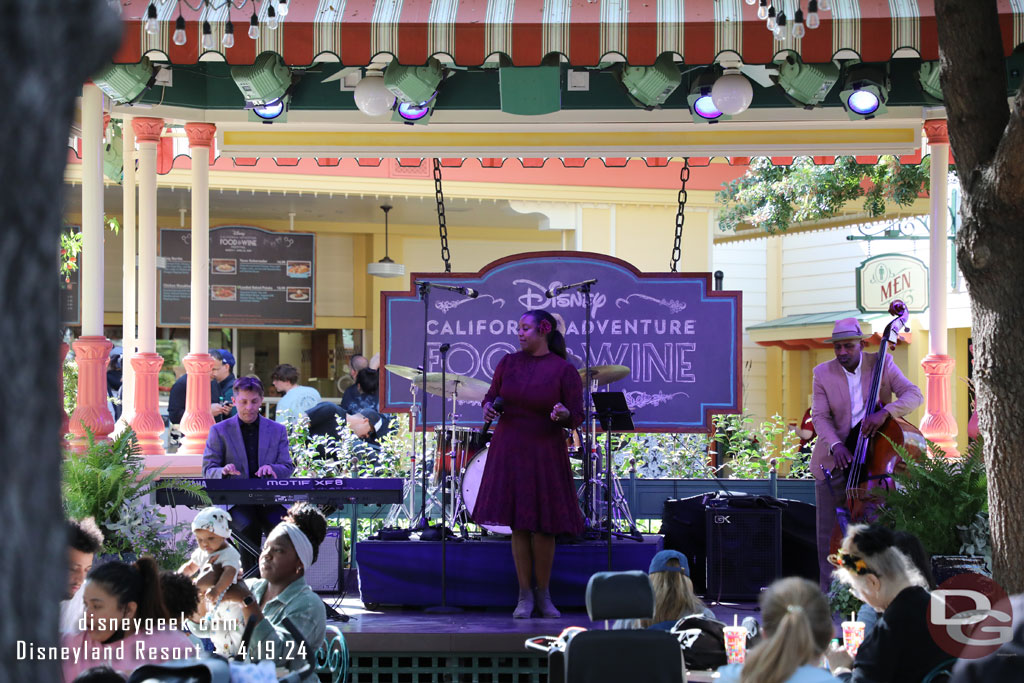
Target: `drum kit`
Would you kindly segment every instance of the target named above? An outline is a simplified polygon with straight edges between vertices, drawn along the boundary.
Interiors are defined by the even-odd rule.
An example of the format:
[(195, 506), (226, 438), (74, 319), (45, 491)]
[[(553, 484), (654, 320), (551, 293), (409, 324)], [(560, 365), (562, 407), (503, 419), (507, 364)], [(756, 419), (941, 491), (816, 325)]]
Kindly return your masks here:
[[(469, 538), (469, 524), (475, 524), (473, 514), (488, 456), (488, 437), (478, 429), (459, 425), (459, 402), (481, 404), (489, 389), (488, 384), (476, 378), (448, 373), (443, 380), (440, 372), (425, 373), (426, 393), (443, 398), (448, 424), (433, 427), (435, 446), (419, 458), (420, 476), (415, 472), (417, 458), (414, 454), (405, 489), (406, 506), (395, 506), (384, 524), (394, 526), (405, 516), (411, 524), (415, 521), (414, 494), (421, 481), (426, 481), (426, 518), (436, 514), (443, 518), (447, 529), (459, 529), (463, 538)], [(569, 457), (583, 461), (583, 482), (578, 491), (578, 498), (585, 518), (586, 532), (598, 537), (605, 534), (609, 524), (605, 489), (611, 481), (612, 489), (611, 534), (641, 540), (617, 478), (607, 477), (607, 468), (613, 466), (596, 439), (587, 454), (585, 429), (566, 430)], [(628, 377), (631, 369), (620, 365), (602, 365), (590, 367), (590, 387), (592, 392)], [(424, 386), (423, 372), (417, 368), (391, 364), (385, 367), (392, 374), (412, 381), (411, 390), (414, 394)], [(509, 535), (512, 531), (510, 527), (479, 523), (483, 534)], [(413, 401), (411, 432), (416, 432), (417, 401)], [(580, 369), (580, 377), (586, 382), (586, 371)], [(442, 499), (448, 502), (442, 511)], [(450, 494), (442, 496), (442, 488)]]

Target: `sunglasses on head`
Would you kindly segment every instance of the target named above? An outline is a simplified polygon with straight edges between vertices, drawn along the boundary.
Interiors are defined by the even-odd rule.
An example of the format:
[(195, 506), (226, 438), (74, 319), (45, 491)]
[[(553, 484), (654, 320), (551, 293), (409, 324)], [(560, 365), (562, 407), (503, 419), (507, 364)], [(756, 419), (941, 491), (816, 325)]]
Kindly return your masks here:
[(859, 575), (873, 574), (877, 576), (877, 573), (870, 569), (862, 558), (841, 551), (827, 556), (827, 561), (833, 566), (844, 569)]

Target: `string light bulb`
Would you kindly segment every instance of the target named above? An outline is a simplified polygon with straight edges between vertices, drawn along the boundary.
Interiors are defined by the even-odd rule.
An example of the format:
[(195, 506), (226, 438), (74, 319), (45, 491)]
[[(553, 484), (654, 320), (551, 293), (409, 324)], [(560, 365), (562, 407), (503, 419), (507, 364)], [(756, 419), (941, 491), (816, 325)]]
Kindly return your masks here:
[(832, 9), (830, 0), (819, 0), (818, 3), (819, 11), (829, 11)]
[(787, 37), (788, 31), (787, 22), (787, 18), (784, 11), (780, 11), (776, 18), (776, 25), (774, 32), (776, 39), (783, 40)]
[(267, 25), (270, 30), (276, 30), (278, 26), (278, 18), (273, 5), (267, 5)]
[(766, 23), (768, 30), (774, 32), (776, 28), (776, 11), (773, 5), (768, 10)]
[(222, 46), (226, 49), (234, 47), (234, 31), (233, 24), (230, 20), (226, 22), (222, 39)]
[(280, 17), (284, 17), (288, 14), (289, 10), (289, 5), (288, 0), (278, 0), (278, 14)]
[(145, 24), (145, 30), (150, 35), (155, 35), (159, 32), (158, 15), (156, 6), (151, 2), (148, 7), (147, 12), (147, 18)]
[(745, 0), (746, 4), (751, 6), (757, 4), (758, 0)]
[(250, 39), (254, 40), (258, 40), (260, 36), (259, 21), (257, 16), (255, 10), (254, 10), (251, 16), (250, 21), (250, 25), (248, 31), (248, 35)]
[(187, 37), (185, 29), (186, 24), (183, 17), (179, 12), (179, 16), (176, 20), (175, 25), (175, 30), (172, 38), (175, 45), (181, 46), (185, 45), (187, 41)]
[(820, 25), (820, 19), (818, 13), (819, 5), (817, 0), (809, 0), (808, 5), (808, 12), (805, 24), (807, 29), (817, 29)]
[(216, 46), (216, 41), (212, 33), (212, 30), (208, 20), (204, 20), (202, 28), (202, 36), (201, 45), (204, 50), (214, 50)]
[(757, 13), (758, 18), (762, 20), (767, 20), (769, 16), (774, 10), (774, 8), (769, 8), (768, 4), (768, 0), (760, 0), (758, 8)]
[(795, 39), (800, 39), (804, 37), (806, 33), (805, 29), (803, 12), (799, 6), (798, 6), (794, 14), (792, 32), (792, 37)]

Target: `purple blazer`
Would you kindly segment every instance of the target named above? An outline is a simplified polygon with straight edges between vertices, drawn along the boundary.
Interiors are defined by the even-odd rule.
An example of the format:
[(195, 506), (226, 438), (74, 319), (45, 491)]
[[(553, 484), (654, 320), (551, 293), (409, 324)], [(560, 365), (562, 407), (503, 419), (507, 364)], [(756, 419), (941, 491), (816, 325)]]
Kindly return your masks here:
[[(851, 407), (846, 372), (835, 358), (815, 367), (813, 371), (813, 392), (812, 419), (817, 436), (810, 463), (812, 474), (818, 481), (825, 478), (820, 466), (830, 469), (834, 468), (834, 460), (828, 449), (833, 443), (845, 441), (851, 430)], [(923, 401), (922, 391), (905, 377), (888, 354), (882, 374), (879, 399), (884, 405), (884, 409), (895, 418), (902, 417), (917, 408)], [(861, 384), (862, 394), (865, 398), (870, 391), (871, 380), (878, 358), (877, 352), (862, 352)], [(896, 401), (891, 401), (892, 394), (896, 394)]]
[[(214, 479), (223, 478), (222, 470), (228, 464), (234, 464), (243, 478), (255, 478), (255, 472), (250, 473), (247, 458), (239, 424), (239, 418), (237, 415), (214, 425), (210, 431), (205, 447), (203, 459), (203, 478)], [(259, 424), (259, 466), (272, 465), (278, 479), (290, 478), (295, 467), (290, 456), (286, 426), (260, 416), (258, 420)]]

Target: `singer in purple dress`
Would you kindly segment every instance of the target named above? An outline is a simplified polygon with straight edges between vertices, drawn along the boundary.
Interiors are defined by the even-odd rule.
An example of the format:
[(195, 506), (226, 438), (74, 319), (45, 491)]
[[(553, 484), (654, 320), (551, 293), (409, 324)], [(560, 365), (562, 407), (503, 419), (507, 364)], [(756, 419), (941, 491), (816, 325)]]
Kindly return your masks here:
[[(563, 428), (575, 428), (584, 420), (581, 377), (566, 359), (566, 345), (553, 317), (545, 311), (529, 311), (519, 320), (518, 337), (521, 351), (505, 356), (498, 364), (489, 390), (483, 402), (485, 420), (496, 420), (499, 414), (492, 405), (497, 396), (503, 399), (504, 409), (493, 435), (473, 516), (478, 523), (509, 526), (513, 529), (512, 550), (520, 590), (514, 618), (530, 618), (536, 608), (544, 618), (561, 616), (550, 600), (549, 587), (557, 534), (580, 534), (583, 528), (583, 518), (577, 502)], [(535, 596), (531, 588), (534, 577), (537, 588)]]

